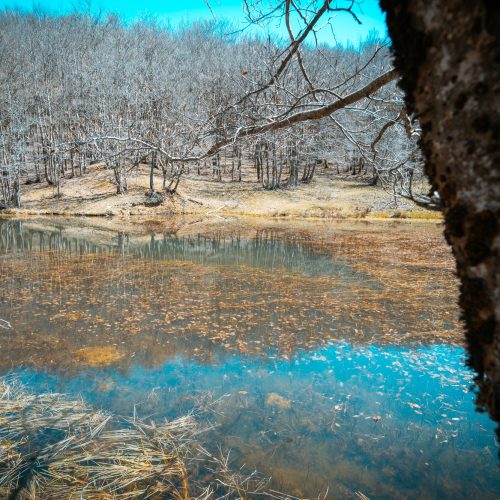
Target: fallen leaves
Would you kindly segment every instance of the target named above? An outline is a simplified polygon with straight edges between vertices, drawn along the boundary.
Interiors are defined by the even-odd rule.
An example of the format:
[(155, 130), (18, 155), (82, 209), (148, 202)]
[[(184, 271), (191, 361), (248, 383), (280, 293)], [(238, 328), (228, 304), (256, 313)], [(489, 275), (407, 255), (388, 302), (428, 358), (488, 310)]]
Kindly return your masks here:
[(78, 360), (82, 362), (82, 363), (91, 367), (100, 367), (113, 364), (125, 357), (125, 354), (121, 352), (114, 346), (100, 346), (98, 347), (92, 347), (82, 348), (76, 351), (75, 354)]
[[(419, 241), (419, 232), (402, 229), (383, 231), (374, 226), (371, 230), (325, 233), (311, 229), (249, 231), (240, 239), (235, 229), (181, 237), (165, 235), (145, 244), (128, 241), (124, 248), (117, 249), (113, 239), (95, 244), (85, 239), (51, 238), (38, 229), (15, 241), (30, 241), (30, 250), (0, 254), (2, 269), (0, 313), (15, 322), (16, 334), (3, 343), (0, 368), (8, 369), (14, 364), (74, 372), (82, 367), (115, 365), (123, 370), (135, 364), (158, 366), (179, 355), (211, 364), (220, 352), (291, 363), (303, 352), (319, 350), (344, 339), (358, 346), (377, 344), (403, 345), (461, 341), (458, 322), (454, 323), (456, 289), (450, 277), (446, 249), (435, 237), (440, 232), (434, 229), (429, 238)], [(465, 386), (452, 373), (444, 371), (430, 376)], [(327, 358), (319, 351), (313, 358), (318, 366), (327, 366)], [(393, 361), (393, 371), (405, 370), (404, 363)], [(433, 244), (431, 254), (423, 244)]]
[(266, 406), (277, 408), (283, 410), (287, 410), (291, 408), (291, 401), (276, 393), (270, 393), (266, 398), (265, 402)]

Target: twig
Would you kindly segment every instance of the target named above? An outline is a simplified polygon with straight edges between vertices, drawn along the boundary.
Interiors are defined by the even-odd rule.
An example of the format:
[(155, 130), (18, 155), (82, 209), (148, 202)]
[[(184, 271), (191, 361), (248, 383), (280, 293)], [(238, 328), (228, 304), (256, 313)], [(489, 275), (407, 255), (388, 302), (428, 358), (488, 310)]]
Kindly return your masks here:
[(11, 323), (8, 321), (0, 318), (0, 327), (4, 329), (11, 329), (12, 327)]

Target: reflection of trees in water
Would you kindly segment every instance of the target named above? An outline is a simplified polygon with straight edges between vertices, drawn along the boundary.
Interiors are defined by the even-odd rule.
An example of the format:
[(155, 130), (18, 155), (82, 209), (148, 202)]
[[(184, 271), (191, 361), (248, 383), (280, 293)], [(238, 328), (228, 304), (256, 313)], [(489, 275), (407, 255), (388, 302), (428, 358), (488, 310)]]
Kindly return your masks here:
[(94, 244), (84, 238), (68, 237), (64, 234), (64, 230), (62, 226), (55, 229), (49, 230), (33, 228), (22, 221), (16, 220), (0, 221), (0, 253), (11, 253), (30, 251), (38, 252), (49, 251), (65, 251), (72, 255), (78, 255), (88, 253), (95, 253), (108, 252), (112, 251), (115, 245), (100, 245)]
[(269, 228), (256, 230), (252, 237), (242, 237), (240, 233), (228, 235), (219, 230), (211, 233), (179, 237), (174, 234), (151, 234), (149, 243), (139, 243), (130, 238), (128, 234), (119, 232), (109, 239), (109, 243), (94, 243), (90, 239), (67, 235), (63, 226), (47, 230), (32, 227), (20, 221), (0, 221), (0, 252), (33, 251), (56, 251), (61, 250), (73, 255), (108, 252), (126, 256), (157, 260), (186, 260), (205, 265), (242, 265), (273, 270), (283, 269), (308, 275), (322, 275), (354, 273), (345, 263), (334, 262), (331, 256), (313, 249), (311, 234), (291, 232)]

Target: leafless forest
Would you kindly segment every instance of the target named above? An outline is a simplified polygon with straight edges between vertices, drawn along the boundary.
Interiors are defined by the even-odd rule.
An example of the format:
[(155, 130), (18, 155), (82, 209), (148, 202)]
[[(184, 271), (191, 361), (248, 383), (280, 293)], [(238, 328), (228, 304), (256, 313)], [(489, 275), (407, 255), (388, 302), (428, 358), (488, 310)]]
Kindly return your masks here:
[[(209, 174), (219, 181), (242, 181), (242, 163), (254, 167), (252, 178), (257, 188), (271, 190), (296, 187), (298, 183), (310, 183), (318, 167), (327, 166), (337, 172), (365, 176), (367, 182), (423, 204), (438, 202), (412, 190), (412, 179), (420, 174), (421, 158), (417, 143), (420, 133), (418, 124), (407, 114), (391, 61), (389, 45), (374, 33), (356, 48), (305, 43), (306, 36), (313, 41), (321, 11), (294, 10), (288, 1), (286, 9), (265, 14), (249, 7), (249, 23), (267, 23), (279, 16), (288, 29), (289, 40), (258, 37), (251, 30), (235, 32), (226, 22), (204, 22), (171, 29), (151, 19), (125, 26), (116, 16), (76, 13), (62, 17), (5, 10), (0, 15), (0, 180), (1, 186), (0, 207), (22, 207), (23, 184), (48, 183), (59, 192), (66, 178), (85, 176), (88, 165), (100, 163), (116, 186), (117, 195), (127, 192), (127, 179), (138, 165), (146, 163), (152, 168), (149, 195), (154, 203), (174, 194), (183, 175)], [(155, 185), (153, 173), (162, 173), (163, 185)], [(356, 15), (348, 9), (342, 13), (358, 23)]]

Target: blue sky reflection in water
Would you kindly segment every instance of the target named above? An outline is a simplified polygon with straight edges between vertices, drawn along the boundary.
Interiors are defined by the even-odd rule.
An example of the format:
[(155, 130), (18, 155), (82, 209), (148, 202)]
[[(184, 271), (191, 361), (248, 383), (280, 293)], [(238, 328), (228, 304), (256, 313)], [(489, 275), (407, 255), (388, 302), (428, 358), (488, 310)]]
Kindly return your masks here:
[[(485, 415), (475, 413), (471, 391), (472, 375), (464, 366), (464, 351), (454, 336), (444, 341), (414, 337), (404, 341), (387, 340), (385, 318), (393, 328), (391, 315), (410, 314), (399, 296), (389, 306), (383, 279), (391, 287), (390, 263), (383, 271), (362, 267), (347, 258), (354, 233), (344, 229), (284, 228), (218, 233), (215, 238), (194, 233), (187, 236), (155, 234), (155, 245), (150, 235), (123, 243), (123, 233), (112, 233), (106, 241), (93, 230), (84, 235), (85, 228), (73, 232), (67, 227), (47, 228), (39, 223), (13, 228), (18, 236), (0, 248), (0, 265), (7, 284), (17, 283), (16, 297), (0, 293), (0, 317), (7, 317), (19, 329), (0, 339), (4, 356), (24, 366), (11, 367), (36, 391), (55, 390), (83, 396), (87, 401), (120, 414), (130, 414), (134, 404), (141, 415), (173, 417), (226, 395), (216, 406), (218, 428), (205, 439), (231, 450), (235, 467), (243, 464), (274, 476), (274, 487), (301, 496), (315, 497), (329, 487), (329, 498), (346, 498), (359, 491), (372, 498), (498, 498), (500, 487), (493, 425)], [(170, 277), (181, 292), (187, 279), (190, 292), (181, 303), (188, 309), (188, 298), (202, 297), (209, 321), (220, 318), (219, 330), (224, 331), (224, 307), (248, 319), (231, 299), (254, 301), (257, 312), (262, 311), (265, 317), (248, 330), (242, 323), (240, 335), (217, 337), (215, 330), (211, 343), (202, 336), (203, 328), (195, 322), (177, 334), (184, 324), (159, 323), (153, 310), (141, 331), (130, 335), (124, 325), (115, 325), (116, 311), (111, 307), (107, 316), (90, 303), (84, 286), (95, 292), (90, 283), (103, 279), (98, 296), (103, 305), (119, 293), (137, 294), (142, 306), (169, 301), (152, 284), (166, 274), (154, 274), (141, 281), (137, 272), (149, 269), (178, 270)], [(419, 285), (422, 295), (447, 287), (446, 274), (432, 270), (432, 258), (416, 257), (405, 239), (418, 231), (428, 243), (440, 243), (440, 227), (385, 226), (359, 225), (355, 233), (381, 247), (381, 254), (399, 249), (400, 255), (391, 265), (403, 272), (408, 286), (425, 272), (433, 282), (430, 291)], [(72, 307), (92, 310), (94, 322), (100, 316), (114, 327), (95, 331), (88, 315), (63, 323), (56, 310), (67, 312), (59, 294), (77, 280), (82, 301)], [(358, 293), (368, 316), (341, 317), (346, 330), (339, 334), (339, 320), (321, 312), (322, 303), (332, 302), (334, 293), (341, 293), (345, 309), (355, 309), (352, 293)], [(277, 293), (273, 273), (298, 280), (291, 296), (307, 295), (302, 316), (293, 309), (284, 290)], [(28, 279), (18, 269), (35, 270), (40, 263), (43, 271), (33, 289), (57, 304), (44, 306), (24, 297)], [(453, 297), (448, 296), (443, 310), (427, 302), (427, 310), (414, 310), (415, 316), (443, 326), (441, 315), (454, 315)], [(122, 354), (99, 364), (78, 355), (93, 346), (104, 344)], [(217, 305), (210, 304), (188, 275), (195, 270), (218, 289)], [(258, 294), (242, 299), (234, 284), (245, 276)], [(292, 347), (283, 350), (273, 337), (281, 338), (279, 323), (292, 326), (285, 334), (292, 339)], [(89, 260), (105, 258), (98, 253), (106, 254), (105, 265), (91, 277), (84, 270)], [(369, 320), (371, 299), (378, 314), (379, 331)], [(281, 309), (284, 302), (295, 320), (288, 324)], [(274, 316), (259, 301), (259, 297), (273, 302)], [(20, 305), (30, 314), (25, 323), (18, 314)], [(373, 336), (356, 337), (355, 332), (366, 328)], [(315, 245), (323, 234), (332, 246)], [(297, 332), (306, 324), (312, 325), (316, 331)], [(424, 307), (417, 297), (413, 298), (414, 309)], [(119, 270), (130, 267), (134, 280)], [(42, 233), (44, 244), (36, 244)], [(131, 307), (123, 298), (122, 307)]]
[[(336, 343), (327, 348), (298, 356), (286, 362), (221, 355), (213, 364), (202, 364), (180, 356), (155, 369), (135, 365), (125, 374), (113, 369), (83, 371), (78, 377), (57, 377), (47, 372), (24, 371), (22, 379), (39, 390), (54, 389), (83, 396), (87, 400), (120, 413), (129, 413), (133, 401), (139, 413), (152, 416), (167, 415), (172, 417), (190, 409), (201, 396), (210, 392), (213, 398), (229, 395), (219, 406), (224, 415), (212, 438), (233, 451), (233, 457), (240, 462), (274, 475), (277, 487), (301, 496), (323, 491), (330, 485), (330, 498), (343, 497), (348, 490), (361, 490), (371, 498), (412, 496), (422, 498), (497, 498), (500, 485), (493, 442), (493, 424), (483, 415), (474, 412), (472, 394), (468, 391), (473, 377), (464, 367), (463, 348), (444, 345), (418, 348), (354, 347), (347, 343)], [(280, 396), (276, 404), (269, 403), (269, 394)]]

